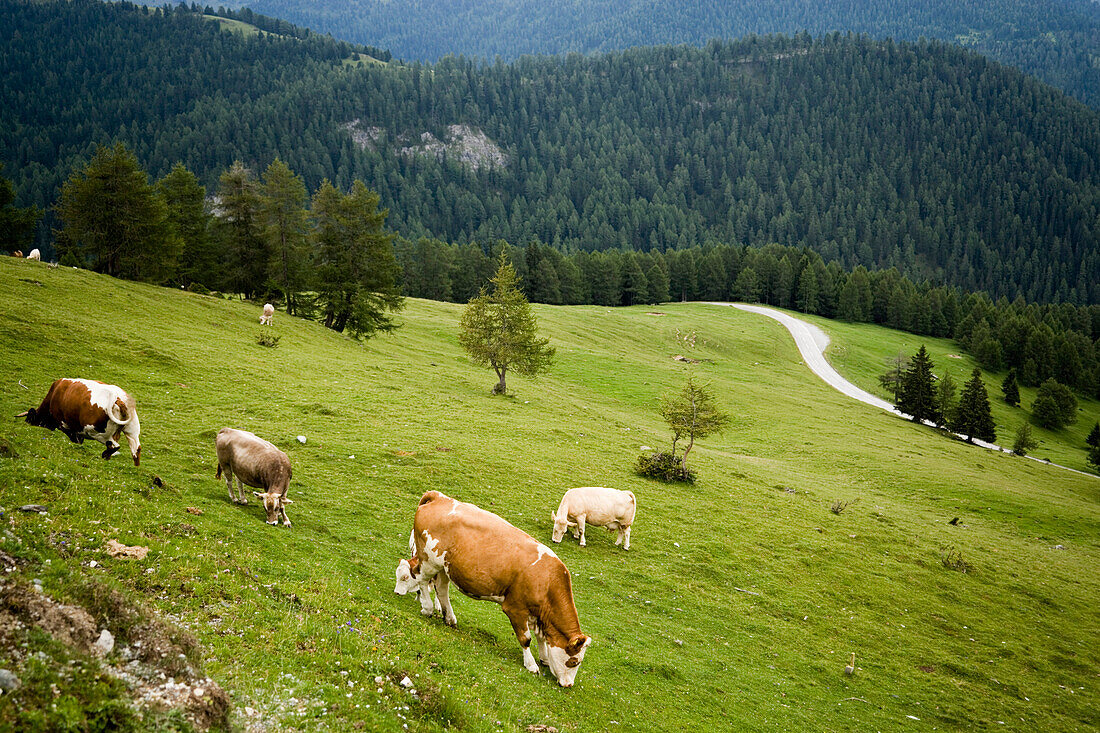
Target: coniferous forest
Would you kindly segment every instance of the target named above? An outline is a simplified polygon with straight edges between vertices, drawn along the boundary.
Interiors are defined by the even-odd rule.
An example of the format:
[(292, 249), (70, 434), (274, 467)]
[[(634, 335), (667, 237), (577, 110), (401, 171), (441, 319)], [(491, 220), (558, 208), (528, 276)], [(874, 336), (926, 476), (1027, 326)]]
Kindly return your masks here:
[[(564, 252), (605, 250), (662, 251), (718, 244), (801, 246), (844, 268), (896, 269), (906, 277), (1027, 301), (1087, 304), (1099, 302), (1100, 126), (1097, 113), (1029, 77), (963, 49), (937, 42), (897, 43), (845, 35), (750, 38), (695, 47), (655, 47), (596, 56), (538, 57), (488, 64), (452, 57), (431, 65), (375, 62), (369, 50), (308, 33), (240, 35), (221, 29), (194, 8), (155, 11), (118, 2), (29, 3), (3, 0), (0, 150), (22, 205), (53, 206), (62, 182), (101, 144), (123, 141), (156, 179), (181, 162), (212, 191), (218, 176), (236, 160), (263, 171), (277, 155), (314, 191), (326, 178), (345, 191), (358, 178), (380, 194), (389, 226), (409, 240), (431, 237), (460, 245), (502, 239), (522, 246), (534, 240)], [(442, 139), (458, 124), (480, 132), (500, 156), (480, 166), (420, 143)], [(50, 214), (39, 229), (44, 244), (57, 217)]]
[(383, 46), (405, 60), (434, 61), (449, 54), (510, 60), (525, 54), (546, 54), (607, 52), (631, 47), (686, 43), (702, 45), (713, 38), (738, 38), (752, 34), (856, 32), (879, 38), (914, 41), (927, 37), (963, 45), (1007, 65), (1015, 66), (1096, 108), (1100, 106), (1100, 70), (1095, 61), (1100, 44), (1100, 6), (1089, 0), (902, 0), (887, 3), (864, 0), (809, 3), (793, 0), (670, 3), (653, 0), (590, 0), (581, 3), (556, 0), (452, 0), (445, 2), (409, 2), (405, 0), (253, 0), (245, 3), (257, 12), (285, 18), (343, 39)]

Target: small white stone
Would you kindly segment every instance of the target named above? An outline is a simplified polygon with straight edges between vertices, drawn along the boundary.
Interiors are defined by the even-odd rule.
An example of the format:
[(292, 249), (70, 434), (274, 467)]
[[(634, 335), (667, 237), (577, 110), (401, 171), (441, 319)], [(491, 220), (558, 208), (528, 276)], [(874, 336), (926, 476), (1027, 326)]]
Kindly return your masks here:
[(376, 676), (374, 679), (375, 684), (379, 686), (383, 684), (384, 678), (381, 676)]
[(406, 688), (412, 688), (413, 684), (412, 680), (406, 675), (400, 682), (401, 685)]
[(90, 568), (94, 568), (98, 566), (98, 562), (94, 560), (90, 560), (88, 565)]
[(100, 656), (105, 656), (111, 652), (114, 648), (115, 640), (112, 634), (106, 629), (102, 629), (98, 639), (93, 644), (93, 650)]
[(302, 435), (297, 436), (298, 443), (305, 444), (306, 442), (306, 436)]

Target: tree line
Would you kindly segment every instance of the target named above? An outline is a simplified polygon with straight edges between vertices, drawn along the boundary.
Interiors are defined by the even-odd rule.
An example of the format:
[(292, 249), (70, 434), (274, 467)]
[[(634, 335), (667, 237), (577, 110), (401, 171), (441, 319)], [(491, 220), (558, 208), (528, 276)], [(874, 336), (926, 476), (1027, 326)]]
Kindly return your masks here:
[[(413, 242), (427, 236), (460, 245), (488, 241), (541, 242), (563, 253), (615, 250), (668, 251), (726, 243), (805, 247), (847, 270), (896, 270), (916, 283), (925, 280), (1029, 302), (1100, 303), (1100, 126), (1097, 114), (1018, 72), (956, 47), (932, 42), (894, 43), (840, 35), (753, 38), (694, 47), (655, 47), (590, 57), (532, 58), (488, 64), (450, 56), (433, 65), (355, 61), (365, 48), (314, 35), (237, 34), (220, 30), (191, 7), (152, 10), (88, 0), (48, 4), (0, 0), (0, 65), (9, 73), (0, 87), (0, 150), (20, 202), (46, 210), (37, 241), (47, 253), (57, 197), (68, 172), (89, 160), (95, 145), (123, 141), (157, 179), (181, 161), (209, 190), (236, 159), (259, 171), (279, 157), (314, 191), (326, 178), (343, 191), (360, 179), (380, 195), (391, 229)], [(441, 138), (451, 124), (469, 124), (501, 147), (506, 163), (472, 168), (452, 154), (429, 154), (416, 147), (425, 132)]]
[[(1012, 369), (1023, 386), (1036, 386), (1051, 378), (1085, 393), (1100, 397), (1100, 305), (1030, 304), (1019, 298), (1012, 301), (905, 277), (897, 269), (869, 270), (861, 266), (849, 271), (806, 248), (782, 246), (709, 245), (677, 250), (578, 252), (568, 255), (537, 241), (512, 251), (512, 259), (530, 301), (554, 304), (636, 305), (676, 301), (738, 301), (755, 302), (853, 322), (868, 322), (921, 335), (954, 339), (988, 371)], [(492, 271), (493, 256), (505, 242), (450, 244), (426, 237), (413, 242), (399, 237), (394, 243), (405, 295), (461, 303), (474, 296)]]
[(201, 292), (216, 290), (283, 302), (289, 314), (322, 320), (328, 328), (362, 337), (397, 327), (391, 315), (404, 305), (396, 282), (398, 270), (391, 243), (395, 235), (385, 227), (386, 211), (379, 208), (379, 196), (358, 180), (345, 192), (324, 180), (310, 198), (302, 179), (277, 157), (259, 176), (238, 161), (223, 172), (211, 200), (195, 175), (180, 163), (153, 184), (125, 144), (98, 147), (87, 166), (74, 172), (64, 185), (57, 208), (62, 227), (56, 232), (60, 264), (86, 267), (116, 277), (184, 287)]

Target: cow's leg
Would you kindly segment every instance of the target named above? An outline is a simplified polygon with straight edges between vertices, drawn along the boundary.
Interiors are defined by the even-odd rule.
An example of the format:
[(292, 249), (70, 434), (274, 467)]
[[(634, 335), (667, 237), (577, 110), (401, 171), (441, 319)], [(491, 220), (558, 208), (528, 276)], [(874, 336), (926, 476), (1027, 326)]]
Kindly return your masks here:
[(510, 621), (517, 639), (523, 650), (523, 664), (526, 669), (536, 675), (540, 674), (539, 667), (530, 649), (532, 638), (529, 627), (530, 616), (525, 604), (510, 605), (507, 599), (502, 604), (502, 608)]
[(238, 499), (236, 503), (243, 505), (248, 504), (248, 501), (244, 484), (239, 475), (236, 477), (238, 489)]
[(291, 526), (291, 522), (288, 517), (286, 513), (284, 505), (280, 505), (279, 514), (281, 515), (284, 526), (289, 527)]
[(457, 620), (449, 599), (449, 578), (444, 571), (437, 574), (434, 581), (437, 602), (440, 606), (443, 612), (445, 623), (452, 627), (457, 627)]
[(236, 499), (233, 492), (233, 475), (231, 470), (227, 467), (223, 467), (224, 475), (226, 480), (229, 499), (232, 503), (236, 503)]
[(586, 526), (586, 514), (581, 514), (577, 516), (577, 521), (579, 533), (580, 545), (582, 547), (586, 546), (585, 530)]
[(624, 540), (623, 545), (623, 550), (629, 550), (630, 544), (630, 531), (632, 527), (628, 526), (624, 529), (620, 529), (620, 534), (622, 539)]

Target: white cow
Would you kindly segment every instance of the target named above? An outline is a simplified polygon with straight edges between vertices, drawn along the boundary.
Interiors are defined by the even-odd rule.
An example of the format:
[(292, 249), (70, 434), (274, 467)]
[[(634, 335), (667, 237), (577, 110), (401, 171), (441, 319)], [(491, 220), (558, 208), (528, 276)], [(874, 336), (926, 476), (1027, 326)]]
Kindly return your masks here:
[(41, 261), (40, 249), (36, 248), (31, 250), (29, 254), (27, 255), (26, 259), (36, 261)]
[(273, 304), (268, 303), (263, 306), (263, 312), (260, 320), (260, 324), (268, 325), (272, 325), (272, 321), (275, 310)]
[(585, 535), (586, 524), (602, 526), (611, 531), (619, 531), (615, 545), (622, 545), (624, 550), (630, 550), (630, 529), (635, 517), (636, 501), (633, 492), (601, 487), (580, 487), (568, 490), (563, 497), (556, 512), (550, 515), (554, 525), (552, 538), (555, 543), (560, 543), (567, 529), (571, 527), (574, 537), (579, 538), (581, 547), (586, 546)]

